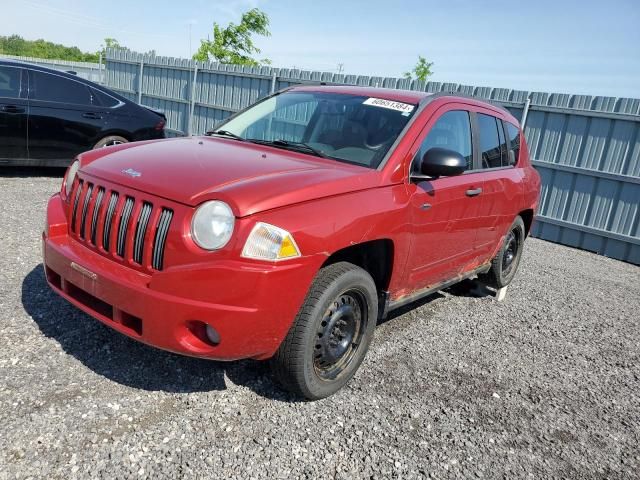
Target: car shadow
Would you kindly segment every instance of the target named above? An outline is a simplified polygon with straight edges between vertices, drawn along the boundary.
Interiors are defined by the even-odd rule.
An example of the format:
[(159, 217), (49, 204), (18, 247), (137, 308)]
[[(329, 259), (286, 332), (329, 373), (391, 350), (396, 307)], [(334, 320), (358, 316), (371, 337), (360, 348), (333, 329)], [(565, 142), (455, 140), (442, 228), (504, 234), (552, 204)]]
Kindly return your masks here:
[(438, 299), (445, 297), (444, 293), (458, 297), (481, 298), (488, 296), (495, 296), (495, 292), (476, 279), (466, 279), (451, 286), (422, 298), (416, 300), (410, 303), (389, 312), (385, 318), (379, 320), (377, 325), (381, 325), (396, 318), (430, 303)]
[(420, 298), (412, 302), (402, 306), (390, 311), (387, 316), (378, 320), (377, 325), (378, 326), (382, 325), (411, 311), (419, 308), (430, 303), (434, 300), (445, 297), (440, 292), (436, 292), (425, 297)]
[(177, 393), (186, 393), (224, 390), (228, 388), (247, 387), (260, 396), (285, 402), (303, 401), (280, 389), (272, 380), (266, 362), (247, 360), (232, 362), (219, 362), (183, 356), (157, 349), (138, 342), (107, 327), (75, 307), (55, 293), (46, 282), (42, 263), (30, 272), (23, 280), (21, 296), (23, 307), (44, 335), (57, 341), (65, 351), (94, 372), (120, 384), (143, 390)]
[(0, 177), (11, 178), (21, 178), (44, 177), (57, 177), (62, 178), (66, 171), (66, 167), (35, 167), (13, 166), (8, 166), (0, 164)]
[[(53, 291), (46, 282), (42, 263), (28, 273), (22, 284), (21, 300), (25, 310), (44, 335), (57, 341), (65, 352), (77, 359), (85, 366), (100, 375), (120, 384), (143, 390), (182, 393), (220, 391), (237, 386), (246, 387), (262, 397), (289, 403), (305, 401), (280, 388), (272, 379), (266, 362), (247, 360), (231, 362), (220, 362), (183, 356), (157, 349), (138, 342), (109, 328), (72, 305)], [(377, 323), (381, 325), (444, 296), (438, 292), (391, 311), (386, 318)], [(447, 293), (472, 296), (469, 292), (469, 285), (459, 285), (447, 289)]]
[(485, 285), (477, 279), (466, 279), (445, 289), (444, 291), (454, 296), (460, 297), (481, 298), (489, 296), (495, 296), (495, 291)]

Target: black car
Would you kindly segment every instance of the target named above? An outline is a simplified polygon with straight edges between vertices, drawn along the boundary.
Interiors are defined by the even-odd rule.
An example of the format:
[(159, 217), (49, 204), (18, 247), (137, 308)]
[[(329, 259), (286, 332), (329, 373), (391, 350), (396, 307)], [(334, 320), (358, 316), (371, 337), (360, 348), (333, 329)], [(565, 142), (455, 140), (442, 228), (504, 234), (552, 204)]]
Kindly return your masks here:
[(86, 150), (133, 141), (164, 138), (165, 116), (161, 113), (136, 104), (102, 86), (68, 73), (20, 62), (0, 60), (0, 164), (44, 166), (67, 166), (77, 154)]

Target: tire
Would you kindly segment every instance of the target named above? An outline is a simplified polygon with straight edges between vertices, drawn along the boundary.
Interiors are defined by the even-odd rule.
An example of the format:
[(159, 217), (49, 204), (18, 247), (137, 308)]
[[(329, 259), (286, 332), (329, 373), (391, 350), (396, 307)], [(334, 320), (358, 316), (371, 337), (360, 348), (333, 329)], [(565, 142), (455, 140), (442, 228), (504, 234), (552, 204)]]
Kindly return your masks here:
[(97, 142), (93, 148), (96, 149), (105, 147), (119, 144), (128, 143), (128, 140), (122, 136), (112, 135), (113, 136), (108, 136), (104, 138)]
[(340, 390), (352, 377), (362, 362), (370, 345), (377, 320), (378, 308), (377, 291), (372, 277), (363, 269), (347, 262), (340, 262), (327, 266), (319, 271), (301, 308), (285, 339), (270, 362), (274, 376), (281, 385), (292, 393), (310, 400), (325, 398)]
[(525, 237), (525, 226), (521, 217), (517, 216), (509, 229), (501, 247), (495, 258), (492, 260), (490, 269), (487, 273), (481, 274), (478, 277), (481, 282), (490, 287), (498, 289), (509, 285), (515, 276), (522, 254)]

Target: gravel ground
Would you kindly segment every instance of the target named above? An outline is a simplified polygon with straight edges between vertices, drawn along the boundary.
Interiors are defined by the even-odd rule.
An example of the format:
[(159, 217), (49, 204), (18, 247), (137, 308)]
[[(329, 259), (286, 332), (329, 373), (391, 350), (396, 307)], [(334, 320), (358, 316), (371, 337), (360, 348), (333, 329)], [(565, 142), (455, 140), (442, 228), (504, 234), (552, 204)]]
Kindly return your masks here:
[(379, 325), (370, 353), (353, 381), (338, 395), (313, 403), (298, 402), (271, 382), (265, 365), (251, 360), (226, 364), (181, 357), (143, 346), (101, 325), (53, 294), (46, 286), (41, 265), (39, 237), (47, 197), (58, 188), (61, 172), (13, 171), (0, 177), (0, 262), (0, 478), (340, 478), (501, 477), (627, 478), (640, 476), (640, 325), (640, 271), (639, 267), (534, 239), (528, 240), (520, 271), (503, 304), (489, 297), (475, 298), (459, 289), (439, 294)]

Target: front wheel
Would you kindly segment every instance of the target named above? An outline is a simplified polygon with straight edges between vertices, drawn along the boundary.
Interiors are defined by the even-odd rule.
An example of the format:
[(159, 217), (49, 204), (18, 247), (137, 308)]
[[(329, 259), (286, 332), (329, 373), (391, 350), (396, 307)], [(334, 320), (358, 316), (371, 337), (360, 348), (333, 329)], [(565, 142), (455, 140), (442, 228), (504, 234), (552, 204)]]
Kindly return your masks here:
[(378, 305), (376, 288), (373, 279), (365, 270), (347, 262), (340, 262), (321, 269), (311, 287), (306, 299), (287, 336), (271, 361), (274, 376), (286, 388), (296, 394), (311, 400), (319, 399), (332, 395), (348, 382), (362, 363), (372, 339), (377, 319)]
[(488, 286), (498, 289), (507, 286), (513, 279), (518, 268), (522, 253), (525, 237), (525, 226), (521, 217), (517, 216), (511, 226), (496, 257), (492, 260), (491, 267), (487, 273), (479, 275), (479, 279)]

